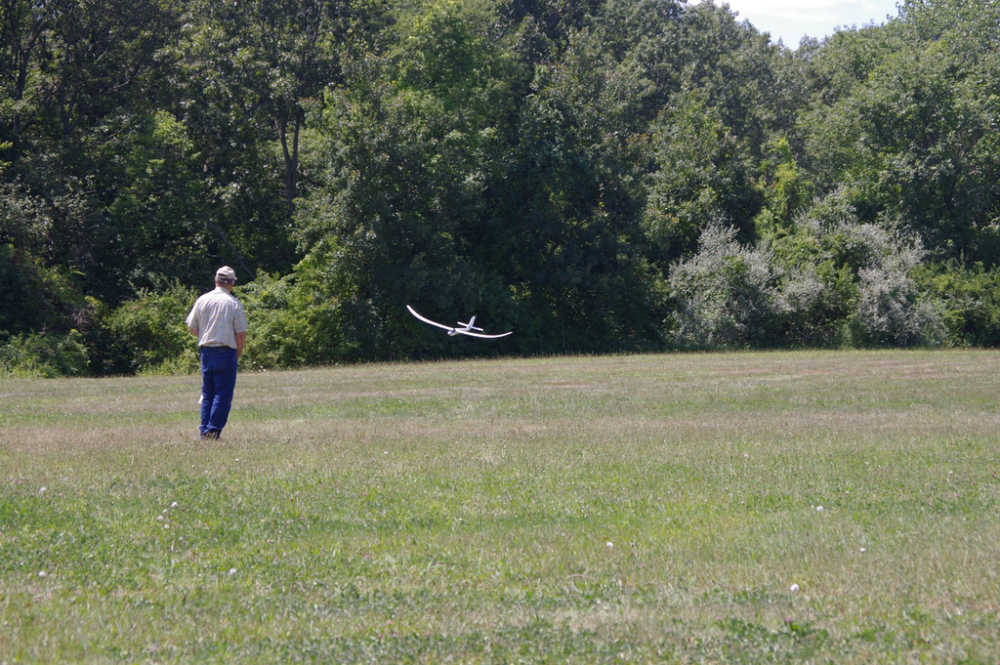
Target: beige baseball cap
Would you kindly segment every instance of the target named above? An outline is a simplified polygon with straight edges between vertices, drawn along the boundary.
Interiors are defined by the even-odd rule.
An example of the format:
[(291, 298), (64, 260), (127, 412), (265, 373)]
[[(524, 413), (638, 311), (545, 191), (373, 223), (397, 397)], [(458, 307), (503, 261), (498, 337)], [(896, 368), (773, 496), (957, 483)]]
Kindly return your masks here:
[(236, 279), (235, 271), (231, 267), (227, 266), (223, 266), (217, 270), (216, 276), (216, 280), (235, 281)]

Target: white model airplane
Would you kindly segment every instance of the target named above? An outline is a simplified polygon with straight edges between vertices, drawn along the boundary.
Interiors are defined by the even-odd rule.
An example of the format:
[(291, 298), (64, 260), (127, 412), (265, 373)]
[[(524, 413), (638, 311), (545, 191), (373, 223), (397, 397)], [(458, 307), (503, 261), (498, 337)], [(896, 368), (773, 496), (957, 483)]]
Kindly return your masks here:
[(414, 310), (411, 306), (407, 305), (407, 308), (413, 316), (422, 321), (433, 326), (446, 330), (449, 336), (454, 336), (460, 334), (487, 339), (492, 339), (504, 337), (512, 334), (512, 331), (496, 335), (491, 335), (483, 334), (483, 329), (474, 326), (475, 316), (471, 317), (469, 323), (458, 322), (458, 327), (447, 326), (428, 319)]

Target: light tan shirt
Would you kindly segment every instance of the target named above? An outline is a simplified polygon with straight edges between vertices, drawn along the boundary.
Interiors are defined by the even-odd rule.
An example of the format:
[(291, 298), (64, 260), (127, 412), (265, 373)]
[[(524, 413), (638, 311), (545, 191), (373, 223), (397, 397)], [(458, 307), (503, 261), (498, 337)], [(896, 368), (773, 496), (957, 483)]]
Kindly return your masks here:
[(248, 323), (241, 303), (224, 288), (216, 287), (213, 291), (206, 293), (198, 298), (186, 320), (189, 329), (198, 331), (199, 346), (226, 346), (237, 350), (236, 334), (248, 332)]

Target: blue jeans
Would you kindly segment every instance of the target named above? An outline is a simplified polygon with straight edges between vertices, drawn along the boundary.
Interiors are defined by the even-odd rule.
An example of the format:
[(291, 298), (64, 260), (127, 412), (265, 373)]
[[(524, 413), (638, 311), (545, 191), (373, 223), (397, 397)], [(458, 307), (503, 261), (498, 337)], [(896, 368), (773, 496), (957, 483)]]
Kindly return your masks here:
[(204, 437), (219, 437), (227, 421), (231, 406), (237, 374), (237, 350), (227, 347), (200, 347), (200, 353), (203, 382), (202, 393), (200, 433)]

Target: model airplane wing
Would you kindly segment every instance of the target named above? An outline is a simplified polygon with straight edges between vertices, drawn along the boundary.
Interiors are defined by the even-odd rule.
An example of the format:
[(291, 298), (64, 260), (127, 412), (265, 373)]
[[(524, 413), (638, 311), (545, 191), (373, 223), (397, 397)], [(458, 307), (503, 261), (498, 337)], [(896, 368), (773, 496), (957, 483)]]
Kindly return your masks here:
[(428, 324), (445, 330), (453, 333), (456, 329), (453, 327), (438, 323), (427, 318), (421, 315), (412, 308), (411, 306), (407, 305), (406, 307), (413, 316), (422, 321)]
[(461, 329), (455, 329), (456, 333), (467, 335), (480, 338), (488, 339), (492, 339), (504, 337), (512, 334), (512, 331), (507, 332), (505, 333), (492, 335), (477, 333)]

